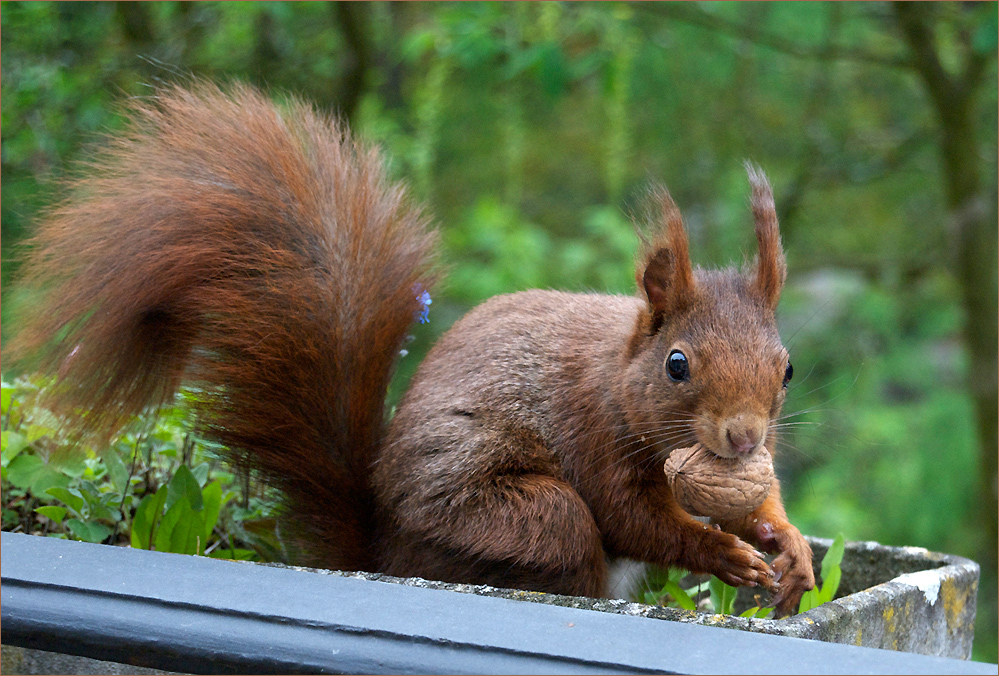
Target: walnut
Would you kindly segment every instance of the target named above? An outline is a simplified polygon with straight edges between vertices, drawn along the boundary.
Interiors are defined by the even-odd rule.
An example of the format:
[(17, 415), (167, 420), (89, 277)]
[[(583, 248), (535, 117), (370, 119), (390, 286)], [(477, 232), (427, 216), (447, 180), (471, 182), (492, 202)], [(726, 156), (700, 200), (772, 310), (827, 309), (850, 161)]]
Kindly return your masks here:
[(676, 500), (685, 511), (696, 516), (707, 516), (717, 520), (728, 520), (745, 516), (761, 505), (768, 495), (774, 478), (771, 453), (762, 445), (748, 456), (736, 458), (722, 458), (698, 443), (693, 447), (673, 450), (664, 466), (668, 482)]

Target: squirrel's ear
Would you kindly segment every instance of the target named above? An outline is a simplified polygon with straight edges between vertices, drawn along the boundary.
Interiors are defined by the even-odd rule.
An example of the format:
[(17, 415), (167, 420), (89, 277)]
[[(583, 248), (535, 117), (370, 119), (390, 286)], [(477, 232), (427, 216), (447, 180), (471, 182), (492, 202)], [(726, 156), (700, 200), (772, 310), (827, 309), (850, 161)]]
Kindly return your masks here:
[(786, 276), (786, 262), (781, 243), (774, 200), (771, 187), (766, 176), (760, 168), (748, 162), (746, 168), (752, 190), (751, 203), (759, 252), (755, 274), (752, 284), (754, 289), (768, 308), (775, 311)]
[(694, 284), (688, 248), (688, 240), (680, 212), (669, 193), (664, 188), (656, 188), (652, 194), (652, 203), (660, 214), (661, 222), (658, 233), (650, 242), (642, 237), (644, 245), (639, 265), (636, 270), (636, 282), (646, 296), (653, 321), (652, 328), (656, 331), (666, 314), (679, 309), (690, 300)]

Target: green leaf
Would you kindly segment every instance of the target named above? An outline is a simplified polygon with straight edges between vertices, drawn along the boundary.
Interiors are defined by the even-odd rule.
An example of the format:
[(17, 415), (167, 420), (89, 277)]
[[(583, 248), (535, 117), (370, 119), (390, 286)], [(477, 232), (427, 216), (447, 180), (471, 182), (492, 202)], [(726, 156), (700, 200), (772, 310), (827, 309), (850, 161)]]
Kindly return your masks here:
[(144, 549), (151, 549), (153, 536), (159, 524), (168, 490), (166, 486), (161, 486), (155, 494), (147, 494), (139, 503), (132, 523), (131, 536), (131, 543), (133, 548)]
[(83, 476), (87, 468), (87, 459), (79, 453), (58, 453), (49, 461), (52, 468), (69, 477), (76, 478)]
[(710, 581), (709, 587), (711, 591), (711, 598), (714, 609), (716, 613), (725, 614), (732, 614), (732, 611), (737, 591), (734, 587), (729, 586), (716, 577), (712, 577)]
[(667, 570), (667, 578), (670, 580), (678, 583), (685, 577), (689, 574), (688, 571), (682, 568), (670, 566)]
[(50, 467), (46, 467), (31, 485), (31, 490), (34, 495), (39, 496), (46, 495), (48, 490), (59, 487), (64, 488), (70, 486), (70, 477), (55, 470)]
[[(201, 553), (203, 546), (202, 534), (204, 527), (204, 522), (201, 513), (189, 509), (182, 509), (179, 517), (172, 530), (170, 538), (169, 551), (176, 553), (195, 555)], [(180, 505), (186, 501), (183, 500), (176, 504)]]
[(686, 588), (685, 590), (689, 596), (694, 597), (699, 595), (710, 588), (710, 580), (705, 580), (705, 581), (693, 586)]
[(4, 467), (29, 445), (29, 443), (25, 435), (19, 432), (11, 430), (4, 430), (0, 436), (0, 445), (2, 445), (2, 450), (0, 450), (0, 455), (2, 455), (2, 462)]
[(115, 451), (109, 450), (103, 459), (108, 471), (108, 475), (115, 489), (119, 495), (124, 495), (128, 487), (128, 483), (129, 471), (119, 455)]
[(68, 506), (75, 516), (83, 518), (84, 509), (86, 502), (78, 489), (71, 489), (63, 487), (52, 487), (45, 492)]
[(75, 519), (70, 519), (65, 522), (67, 527), (73, 535), (79, 539), (87, 542), (98, 543), (103, 542), (112, 532), (111, 528), (99, 523), (93, 522), (86, 522)]
[(13, 398), (14, 387), (4, 383), (0, 387), (0, 413), (6, 413), (10, 408)]
[(202, 552), (212, 534), (218, 519), (222, 503), (222, 488), (220, 483), (217, 479), (206, 486), (202, 492), (202, 496), (204, 507), (202, 515), (204, 521), (202, 533), (201, 546)]
[[(184, 519), (185, 515), (191, 512), (191, 506), (186, 496), (182, 496), (166, 511), (161, 520), (154, 536), (154, 547), (157, 551), (181, 553), (173, 549), (174, 530)], [(186, 533), (182, 534), (186, 539)]]
[(7, 467), (7, 478), (14, 486), (28, 490), (37, 474), (45, 464), (38, 456), (32, 455), (18, 456), (10, 462)]
[(138, 549), (149, 549), (150, 539), (150, 535), (152, 527), (152, 504), (155, 499), (155, 495), (146, 495), (139, 503), (132, 521), (130, 534), (131, 546)]
[(819, 605), (818, 598), (818, 590), (813, 588), (804, 594), (799, 604), (799, 613), (806, 612), (818, 606)]
[(209, 463), (205, 462), (201, 462), (190, 469), (199, 486), (204, 486), (209, 475), (210, 467)]
[(837, 536), (823, 558), (821, 566), (820, 576), (824, 579), (828, 577), (832, 569), (839, 566), (842, 561), (845, 550), (845, 540), (844, 536), (841, 532)]
[(67, 512), (66, 508), (53, 505), (46, 505), (48, 506), (37, 507), (34, 511), (48, 518), (56, 523), (61, 523)]
[(181, 465), (168, 484), (167, 509), (171, 509), (181, 498), (186, 498), (190, 509), (201, 511), (203, 504), (200, 486), (190, 469), (185, 465)]
[(681, 608), (688, 610), (696, 610), (696, 605), (689, 595), (674, 581), (668, 580), (663, 587), (663, 592), (669, 593)]
[(90, 520), (100, 520), (116, 522), (120, 519), (120, 513), (106, 504), (105, 500), (113, 496), (100, 494), (96, 495), (81, 491), (88, 503)]
[(20, 522), (20, 513), (15, 510), (4, 507), (0, 512), (0, 520), (5, 530), (12, 528)]
[(834, 599), (841, 580), (841, 569), (838, 565), (832, 568), (832, 569), (827, 577), (823, 579), (822, 587), (818, 597), (819, 604), (825, 603)]
[(6, 468), (8, 480), (16, 487), (30, 490), (33, 495), (40, 497), (44, 496), (49, 489), (55, 487), (65, 487), (69, 485), (69, 478), (44, 462), (40, 457), (33, 455), (19, 455), (10, 462)]
[(90, 502), (97, 502), (101, 493), (100, 487), (95, 482), (85, 479), (80, 481), (77, 485), (82, 495)]

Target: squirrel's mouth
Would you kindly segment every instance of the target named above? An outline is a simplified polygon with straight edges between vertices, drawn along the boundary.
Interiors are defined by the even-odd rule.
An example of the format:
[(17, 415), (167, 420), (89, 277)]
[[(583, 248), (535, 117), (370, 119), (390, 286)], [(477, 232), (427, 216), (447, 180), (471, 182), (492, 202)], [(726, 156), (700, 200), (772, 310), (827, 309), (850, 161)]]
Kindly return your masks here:
[(730, 459), (747, 457), (765, 444), (769, 422), (765, 417), (744, 413), (740, 413), (719, 420), (713, 424), (696, 425), (696, 440), (717, 456)]

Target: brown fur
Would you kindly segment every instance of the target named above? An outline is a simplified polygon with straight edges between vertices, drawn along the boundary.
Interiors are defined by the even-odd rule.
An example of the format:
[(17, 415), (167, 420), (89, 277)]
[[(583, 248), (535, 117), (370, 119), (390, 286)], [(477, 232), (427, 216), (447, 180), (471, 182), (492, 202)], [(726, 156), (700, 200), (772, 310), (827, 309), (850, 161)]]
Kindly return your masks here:
[[(202, 431), (229, 447), (236, 462), (260, 469), (284, 494), (308, 564), (576, 594), (604, 594), (606, 553), (715, 573), (730, 583), (774, 586), (772, 570), (745, 540), (781, 553), (772, 566), (782, 576), (778, 610), (785, 613), (812, 584), (809, 549), (784, 514), (777, 488), (755, 514), (720, 530), (694, 520), (675, 505), (661, 466), (669, 450), (699, 441), (723, 456), (763, 443), (774, 449), (773, 421), (781, 409), (786, 358), (773, 318), (786, 270), (770, 190), (763, 173), (749, 169), (760, 258), (749, 272), (693, 270), (680, 213), (666, 191), (656, 192), (662, 226), (644, 247), (635, 272), (642, 298), (534, 291), (493, 298), (456, 323), (427, 356), (386, 432), (383, 423), (384, 394), (401, 341), (417, 309), (416, 289), (431, 285), (434, 235), (399, 187), (385, 184), (376, 154), (352, 144), (337, 125), (295, 101), (281, 111), (252, 89), (200, 86), (167, 90), (150, 102), (132, 104), (132, 130), (109, 149), (67, 204), (54, 212), (36, 240), (27, 282), (48, 293), (19, 336), (18, 354), (42, 354), (42, 367), (61, 376), (54, 401), (64, 409), (87, 406), (83, 426), (106, 433), (143, 408), (165, 402), (183, 381), (205, 388), (198, 406)], [(688, 356), (691, 379), (674, 383), (663, 366), (674, 348)]]
[(25, 283), (45, 291), (44, 299), (26, 320), (13, 347), (17, 355), (42, 353), (42, 367), (62, 375), (52, 403), (65, 412), (87, 407), (84, 427), (106, 433), (143, 408), (167, 402), (182, 379), (204, 388), (199, 426), (284, 491), (303, 541), (314, 543), (307, 551), (307, 561), (338, 567), (371, 567), (372, 501), (366, 473), (382, 437), (385, 390), (402, 341), (418, 306), (412, 287), (431, 284), (430, 263), (435, 237), (399, 187), (386, 184), (378, 155), (351, 142), (337, 125), (294, 100), (282, 111), (255, 90), (237, 86), (227, 93), (204, 83), (192, 89), (174, 88), (129, 105), (131, 126), (90, 168), (66, 204), (52, 214), (34, 241)]

